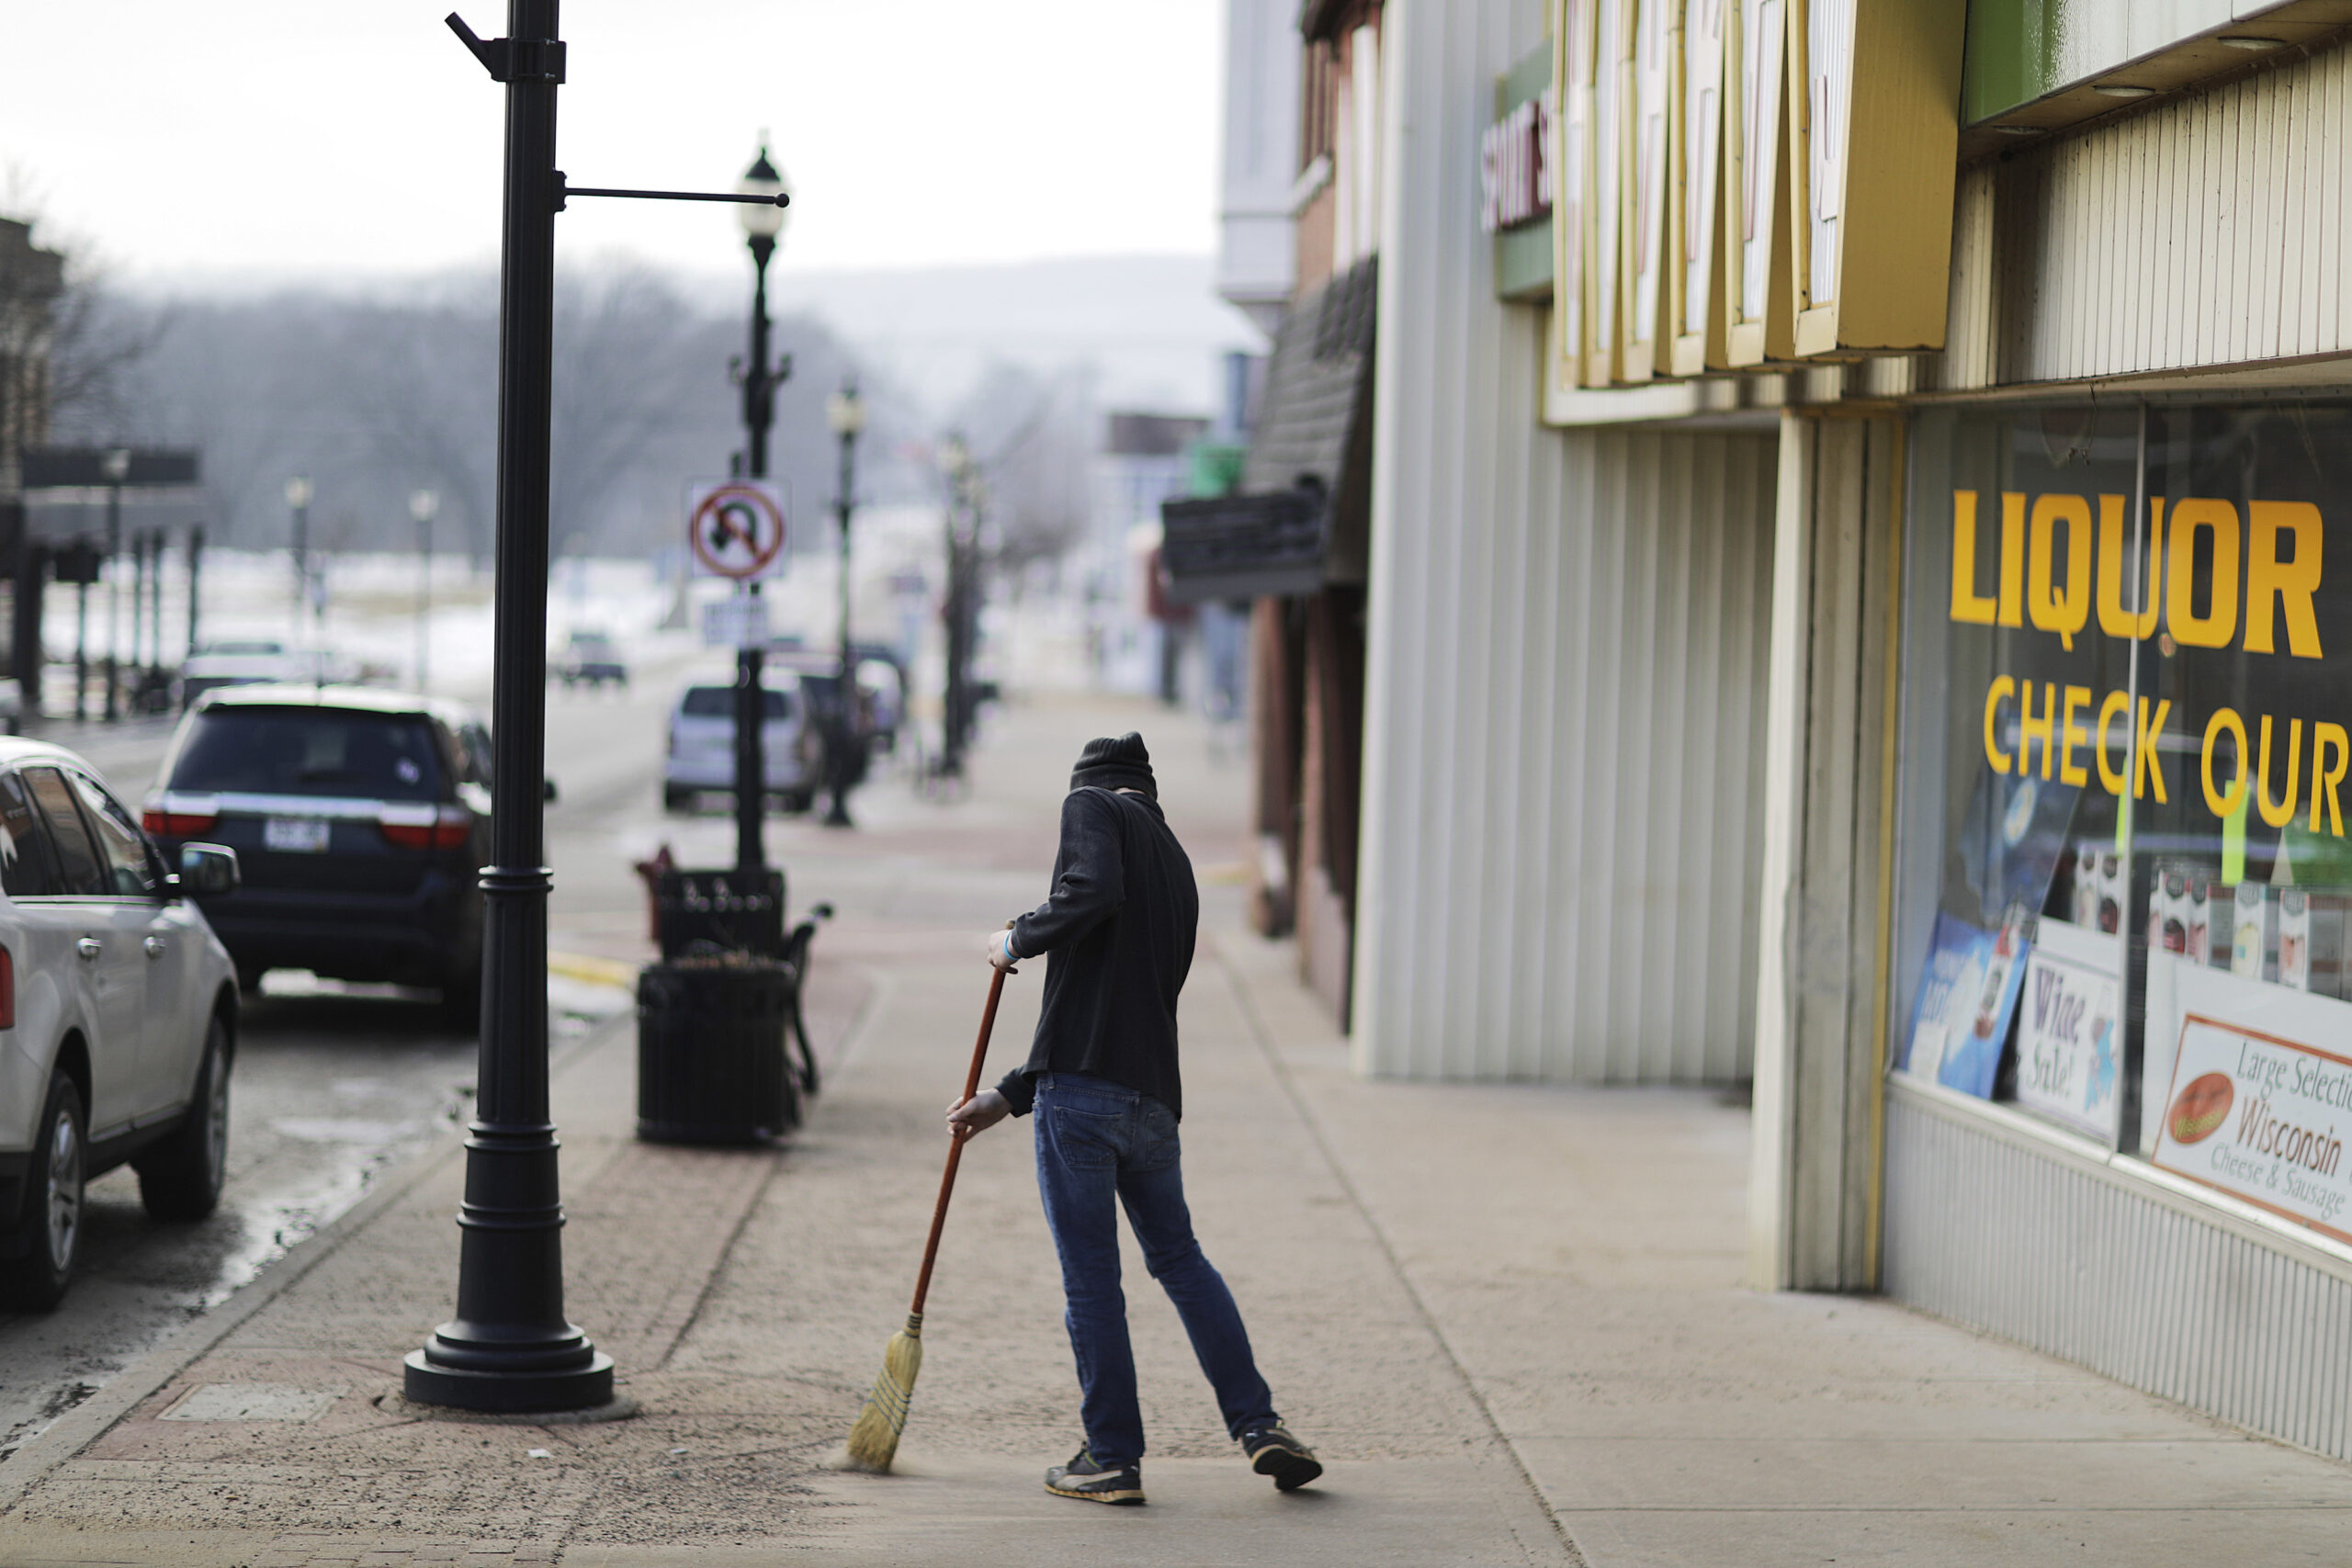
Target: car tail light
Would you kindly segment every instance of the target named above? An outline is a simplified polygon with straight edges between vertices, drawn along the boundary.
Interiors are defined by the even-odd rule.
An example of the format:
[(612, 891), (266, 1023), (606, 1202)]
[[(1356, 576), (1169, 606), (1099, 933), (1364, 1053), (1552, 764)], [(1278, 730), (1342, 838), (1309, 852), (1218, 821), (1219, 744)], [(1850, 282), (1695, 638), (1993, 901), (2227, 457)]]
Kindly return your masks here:
[(218, 814), (201, 814), (175, 812), (149, 808), (141, 813), (141, 825), (149, 833), (174, 838), (194, 838), (211, 833), (217, 826)]
[(15, 1027), (15, 993), (13, 958), (9, 949), (0, 945), (0, 1030)]
[(419, 850), (440, 850), (460, 848), (470, 840), (472, 815), (462, 806), (445, 806), (438, 808), (385, 807), (379, 825), (386, 840), (398, 847)]
[(208, 793), (188, 793), (165, 790), (151, 794), (142, 805), (141, 826), (150, 833), (183, 839), (208, 836), (215, 830), (219, 818), (218, 796)]

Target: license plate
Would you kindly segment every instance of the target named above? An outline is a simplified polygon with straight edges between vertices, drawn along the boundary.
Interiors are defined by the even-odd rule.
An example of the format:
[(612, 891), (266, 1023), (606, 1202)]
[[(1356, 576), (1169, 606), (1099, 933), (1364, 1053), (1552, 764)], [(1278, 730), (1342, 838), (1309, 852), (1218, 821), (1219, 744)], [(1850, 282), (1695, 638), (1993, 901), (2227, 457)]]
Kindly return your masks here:
[(325, 852), (329, 843), (330, 825), (326, 820), (315, 818), (269, 818), (264, 823), (264, 846), (270, 851), (288, 852), (316, 853)]

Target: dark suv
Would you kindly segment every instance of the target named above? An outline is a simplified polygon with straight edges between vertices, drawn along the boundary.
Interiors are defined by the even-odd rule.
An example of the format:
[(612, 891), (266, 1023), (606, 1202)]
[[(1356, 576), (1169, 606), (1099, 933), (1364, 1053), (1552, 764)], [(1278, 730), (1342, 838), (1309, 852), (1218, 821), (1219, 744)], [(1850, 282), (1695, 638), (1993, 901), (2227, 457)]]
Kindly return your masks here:
[(143, 814), (143, 826), (171, 857), (188, 840), (232, 846), (243, 870), (238, 890), (199, 901), (248, 989), (271, 967), (304, 968), (337, 979), (440, 987), (452, 1022), (469, 1022), (480, 1006), (481, 908), (477, 872), (490, 858), (490, 736), (479, 719), (460, 707), (422, 697), (366, 688), (254, 685), (211, 691), (180, 723)]

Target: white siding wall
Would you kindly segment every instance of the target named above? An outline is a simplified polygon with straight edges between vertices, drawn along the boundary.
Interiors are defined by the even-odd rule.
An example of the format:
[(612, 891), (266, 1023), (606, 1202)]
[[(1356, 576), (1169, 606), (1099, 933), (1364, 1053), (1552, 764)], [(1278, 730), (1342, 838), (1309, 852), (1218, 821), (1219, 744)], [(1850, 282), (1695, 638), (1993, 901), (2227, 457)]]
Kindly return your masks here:
[(2098, 1373), (2338, 1460), (2352, 1459), (2352, 1258), (2296, 1227), (2047, 1127), (1930, 1086), (1901, 1085), (1888, 1098), (1884, 1290), (1894, 1299), (2088, 1367)]
[(1357, 1065), (1368, 1072), (1430, 1077), (1662, 1081), (1729, 1078), (1747, 1071), (1753, 1011), (1760, 755), (1776, 449), (1769, 432), (1550, 431), (1538, 420), (1540, 312), (1495, 301), (1490, 243), (1476, 226), (1476, 136), (1491, 111), (1493, 80), (1543, 38), (1535, 0), (1388, 0), (1388, 128), (1379, 325), (1363, 812), (1354, 1003)]
[(2352, 219), (2352, 49), (2340, 48), (1963, 172), (1957, 197), (1952, 304), (1940, 385), (1956, 389), (2143, 373), (2352, 352), (2352, 290), (2343, 287), (2343, 261)]

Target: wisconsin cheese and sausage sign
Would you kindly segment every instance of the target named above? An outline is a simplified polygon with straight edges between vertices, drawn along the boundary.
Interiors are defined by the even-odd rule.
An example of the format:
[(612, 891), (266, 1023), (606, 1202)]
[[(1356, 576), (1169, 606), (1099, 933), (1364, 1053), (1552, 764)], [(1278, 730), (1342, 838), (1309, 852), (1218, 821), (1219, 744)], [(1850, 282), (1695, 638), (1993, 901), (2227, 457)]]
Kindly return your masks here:
[(2345, 1136), (2352, 1131), (2352, 1059), (2192, 1010), (2184, 1020), (2177, 1059), (2154, 1154), (2154, 1164), (2351, 1243), (2352, 1171), (2345, 1161)]

